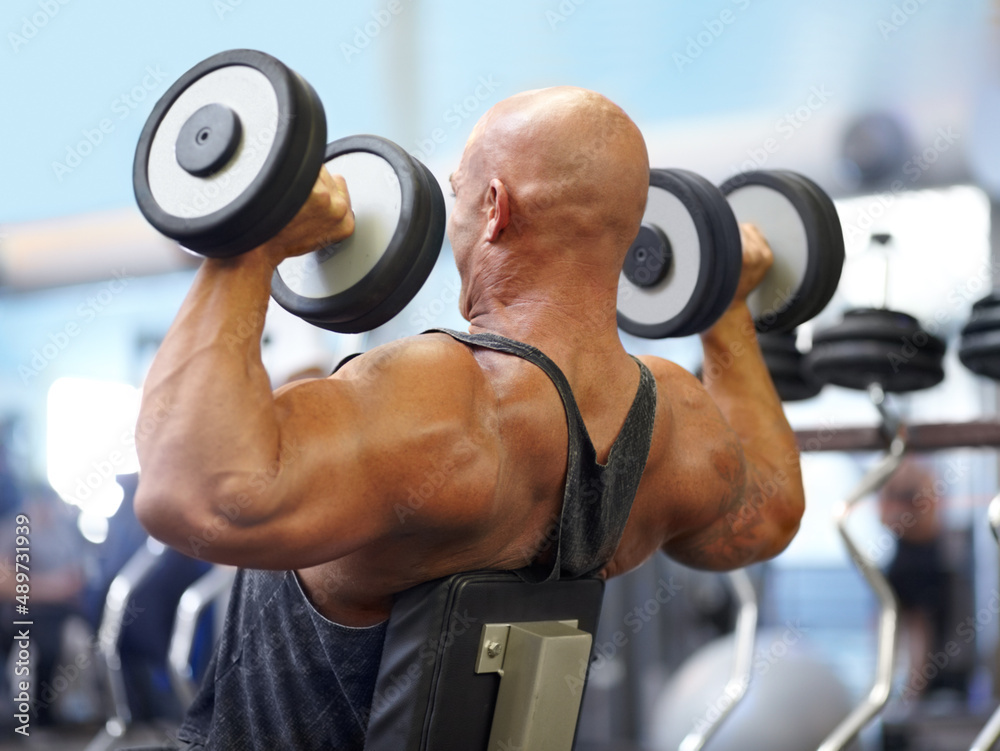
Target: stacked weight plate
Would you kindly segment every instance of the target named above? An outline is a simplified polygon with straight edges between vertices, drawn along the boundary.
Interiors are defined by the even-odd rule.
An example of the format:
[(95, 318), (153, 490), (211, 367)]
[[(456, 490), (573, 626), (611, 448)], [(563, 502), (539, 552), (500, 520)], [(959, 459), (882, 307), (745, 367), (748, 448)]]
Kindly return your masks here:
[(994, 292), (973, 304), (972, 317), (962, 329), (959, 357), (962, 363), (973, 372), (1000, 381), (1000, 293)]
[(905, 313), (884, 309), (854, 309), (846, 312), (842, 322), (833, 327), (813, 333), (813, 348), (806, 357), (806, 367), (819, 381), (853, 389), (865, 390), (876, 383), (886, 392), (908, 392), (929, 388), (943, 381), (944, 373), (942, 363), (946, 346), (943, 340), (925, 331), (914, 317)]

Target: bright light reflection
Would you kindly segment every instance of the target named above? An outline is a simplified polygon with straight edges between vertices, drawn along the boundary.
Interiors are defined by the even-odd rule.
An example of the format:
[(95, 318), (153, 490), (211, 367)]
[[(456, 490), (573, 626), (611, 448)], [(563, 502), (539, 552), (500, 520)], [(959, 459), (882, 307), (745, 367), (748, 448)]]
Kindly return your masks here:
[[(86, 537), (84, 517), (110, 517), (116, 512), (125, 494), (116, 481), (116, 475), (138, 472), (138, 461), (135, 450), (134, 430), (139, 408), (140, 390), (127, 384), (74, 378), (60, 378), (53, 383), (48, 394), (47, 419), (47, 474), (49, 482), (63, 500), (82, 509), (80, 528)], [(97, 527), (88, 526), (88, 530), (98, 535)]]

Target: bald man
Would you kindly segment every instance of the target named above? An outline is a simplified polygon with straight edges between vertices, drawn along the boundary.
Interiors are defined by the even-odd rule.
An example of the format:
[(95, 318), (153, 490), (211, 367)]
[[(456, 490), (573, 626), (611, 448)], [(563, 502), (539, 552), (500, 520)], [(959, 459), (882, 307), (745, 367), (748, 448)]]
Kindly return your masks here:
[(648, 191), (649, 163), (642, 135), (622, 110), (598, 94), (573, 87), (523, 93), (498, 104), (477, 123), (450, 182), (456, 199), (447, 227), (462, 284), (460, 305), (470, 333), (433, 332), (396, 341), (355, 358), (328, 378), (298, 382), (272, 393), (261, 361), (259, 337), (274, 267), (285, 257), (314, 250), (315, 238), (345, 237), (354, 227), (343, 180), (323, 174), (301, 214), (275, 240), (234, 259), (206, 259), (148, 375), (141, 419), (160, 417), (138, 440), (142, 474), (135, 510), (152, 534), (169, 544), (215, 562), (243, 566), (214, 664), (181, 735), (196, 748), (361, 748), (392, 595), (428, 580), (475, 569), (516, 569), (529, 581), (594, 574), (609, 578), (632, 569), (660, 550), (691, 566), (720, 571), (777, 555), (795, 534), (804, 506), (796, 444), (759, 352), (745, 298), (770, 265), (769, 249), (752, 228), (745, 228), (744, 270), (737, 296), (727, 312), (703, 337), (706, 360), (728, 363), (704, 386), (678, 366), (657, 357), (630, 357), (619, 339), (616, 321), (617, 286), (624, 257), (638, 231)]

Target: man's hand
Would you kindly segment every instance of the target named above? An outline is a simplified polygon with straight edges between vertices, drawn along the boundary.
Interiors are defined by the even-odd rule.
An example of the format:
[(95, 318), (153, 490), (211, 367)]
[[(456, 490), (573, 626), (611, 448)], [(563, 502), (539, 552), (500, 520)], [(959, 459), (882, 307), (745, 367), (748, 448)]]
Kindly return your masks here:
[(734, 305), (745, 302), (748, 296), (762, 281), (773, 264), (774, 256), (766, 240), (756, 226), (744, 222), (740, 227), (742, 243), (742, 268), (739, 283), (732, 304)]
[(345, 180), (341, 175), (332, 175), (323, 167), (307, 201), (292, 220), (281, 232), (258, 248), (275, 267), (286, 258), (307, 253), (321, 248), (350, 236), (354, 230), (354, 216)]

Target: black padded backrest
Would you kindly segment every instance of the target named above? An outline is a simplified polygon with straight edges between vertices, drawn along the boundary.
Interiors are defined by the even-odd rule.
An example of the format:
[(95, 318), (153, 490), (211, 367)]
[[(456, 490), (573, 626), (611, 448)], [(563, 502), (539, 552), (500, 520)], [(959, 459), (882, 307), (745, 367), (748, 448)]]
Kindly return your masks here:
[[(605, 582), (595, 578), (528, 584), (511, 572), (485, 571), (459, 574), (417, 586), (397, 596), (390, 617), (369, 720), (365, 751), (486, 751), (500, 680), (496, 673), (476, 674), (474, 670), (483, 624), (577, 619), (579, 629), (596, 635)], [(581, 664), (577, 674), (553, 676), (553, 680), (572, 682), (586, 680), (587, 664)]]

